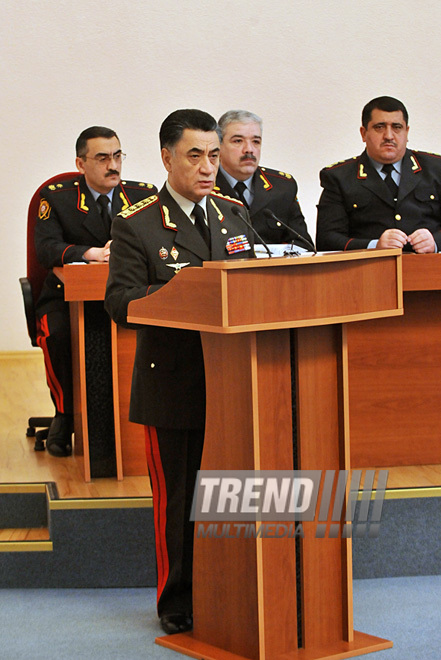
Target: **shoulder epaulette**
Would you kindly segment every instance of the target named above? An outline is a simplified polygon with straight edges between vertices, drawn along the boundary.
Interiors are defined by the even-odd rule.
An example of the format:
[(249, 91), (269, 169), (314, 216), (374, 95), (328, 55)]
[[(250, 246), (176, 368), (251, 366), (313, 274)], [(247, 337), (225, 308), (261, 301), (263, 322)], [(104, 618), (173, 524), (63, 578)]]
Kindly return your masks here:
[(325, 170), (334, 168), (339, 167), (352, 162), (358, 160), (360, 156), (352, 156), (354, 157), (345, 160), (339, 161), (336, 162), (324, 168)]
[(46, 188), (52, 192), (55, 192), (63, 190), (70, 190), (74, 187), (79, 185), (79, 183), (77, 179), (74, 180), (72, 179), (68, 180), (66, 180), (62, 182), (52, 183), (54, 184), (49, 184)]
[(123, 218), (127, 218), (132, 216), (144, 209), (150, 206), (158, 201), (158, 195), (153, 195), (136, 203), (125, 210), (122, 211), (117, 215)]
[(121, 185), (131, 188), (144, 189), (151, 189), (155, 187), (153, 184), (144, 182), (139, 182), (133, 181), (121, 180)]
[(412, 149), (411, 151), (414, 153), (421, 155), (423, 155), (432, 156), (437, 158), (441, 158), (441, 154), (440, 154), (433, 152), (419, 151), (421, 150)]
[(241, 200), (220, 193), (217, 187), (215, 187), (210, 193), (210, 195), (212, 195), (216, 197), (236, 204), (240, 206), (244, 206)]
[(264, 167), (260, 167), (260, 170), (266, 174), (268, 176), (274, 176), (287, 179), (288, 180), (292, 180), (293, 178), (294, 177), (290, 174), (282, 171), (279, 171), (272, 169)]

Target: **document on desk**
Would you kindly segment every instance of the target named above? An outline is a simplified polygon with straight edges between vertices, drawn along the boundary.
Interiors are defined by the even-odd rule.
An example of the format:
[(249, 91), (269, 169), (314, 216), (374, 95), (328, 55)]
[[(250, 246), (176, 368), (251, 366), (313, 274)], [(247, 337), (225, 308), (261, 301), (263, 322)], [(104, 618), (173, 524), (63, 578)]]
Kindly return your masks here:
[[(291, 256), (300, 256), (309, 252), (306, 249), (297, 245), (290, 243), (282, 243), (280, 244), (268, 244), (269, 249), (272, 257)], [(254, 247), (255, 254), (257, 258), (270, 258), (267, 251), (263, 244), (256, 243)]]

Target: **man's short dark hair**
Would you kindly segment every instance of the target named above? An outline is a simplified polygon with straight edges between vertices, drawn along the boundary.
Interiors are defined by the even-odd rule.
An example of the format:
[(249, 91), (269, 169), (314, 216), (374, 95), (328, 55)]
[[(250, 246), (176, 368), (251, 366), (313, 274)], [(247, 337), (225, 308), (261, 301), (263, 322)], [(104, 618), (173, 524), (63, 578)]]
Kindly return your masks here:
[(403, 103), (395, 98), (387, 96), (383, 96), (375, 98), (365, 105), (362, 112), (362, 126), (367, 129), (368, 125), (371, 120), (372, 112), (374, 109), (378, 109), (387, 112), (403, 111), (402, 112), (406, 125), (408, 124), (408, 113)]
[(115, 131), (109, 128), (101, 126), (93, 126), (84, 130), (79, 136), (76, 142), (76, 153), (77, 157), (84, 157), (87, 153), (87, 140), (100, 137), (108, 139), (115, 137), (119, 140), (119, 139)]
[(172, 150), (182, 137), (183, 133), (185, 129), (196, 130), (207, 132), (216, 131), (220, 140), (220, 130), (214, 117), (203, 111), (196, 109), (181, 109), (173, 112), (164, 120), (161, 126), (159, 135), (160, 139), (160, 147)]

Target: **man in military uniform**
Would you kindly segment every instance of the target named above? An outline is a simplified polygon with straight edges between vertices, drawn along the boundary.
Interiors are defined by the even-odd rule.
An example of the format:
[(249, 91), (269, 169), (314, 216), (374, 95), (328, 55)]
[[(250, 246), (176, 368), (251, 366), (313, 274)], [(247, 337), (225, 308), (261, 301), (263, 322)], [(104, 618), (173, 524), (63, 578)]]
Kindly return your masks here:
[[(248, 214), (242, 203), (212, 192), (218, 167), (220, 147), (216, 119), (199, 110), (177, 110), (165, 119), (160, 130), (161, 156), (169, 177), (160, 192), (120, 213), (113, 223), (109, 278), (104, 305), (115, 322), (126, 325), (128, 302), (153, 293), (168, 282), (183, 268), (202, 265), (202, 261), (253, 257), (253, 241), (237, 211), (248, 221)], [(137, 331), (137, 348), (133, 374), (130, 413), (131, 421), (145, 425), (147, 457), (153, 492), (158, 580), (158, 612), (163, 630), (169, 635), (192, 628), (192, 569), (194, 525), (189, 520), (196, 475), (201, 460), (205, 420), (205, 387), (203, 358), (199, 332), (141, 325)]]
[[(83, 131), (78, 138), (76, 145), (76, 165), (80, 175), (74, 180), (50, 185), (40, 192), (41, 199), (35, 230), (35, 247), (38, 261), (47, 269), (73, 262), (108, 261), (110, 250), (110, 232), (111, 218), (119, 212), (156, 191), (155, 187), (150, 184), (130, 182), (121, 182), (121, 165), (124, 158), (116, 132), (108, 128), (94, 126)], [(44, 352), (47, 380), (56, 409), (56, 413), (50, 429), (46, 444), (48, 451), (54, 456), (68, 456), (71, 452), (71, 438), (73, 426), (72, 377), (72, 362), (70, 346), (70, 327), (68, 303), (64, 302), (64, 287), (50, 269), (37, 304), (38, 328), (38, 342)]]
[(318, 206), (316, 243), (319, 250), (350, 250), (368, 248), (400, 248), (418, 253), (438, 252), (441, 248), (441, 156), (407, 149), (409, 128), (407, 111), (402, 102), (391, 97), (384, 96), (373, 99), (363, 108), (362, 117), (361, 135), (367, 149), (359, 156), (321, 170), (320, 178), (323, 189)]
[[(219, 121), (219, 126), (222, 132), (220, 166), (216, 181), (216, 190), (227, 196), (240, 199), (249, 210), (253, 227), (264, 241), (271, 244), (295, 242), (303, 247), (307, 247), (312, 244), (297, 197), (297, 183), (290, 174), (259, 166), (262, 140), (262, 119), (251, 112), (240, 110), (232, 110), (223, 114)], [(300, 234), (307, 242), (301, 240), (295, 234)], [(283, 223), (292, 229), (287, 229)]]

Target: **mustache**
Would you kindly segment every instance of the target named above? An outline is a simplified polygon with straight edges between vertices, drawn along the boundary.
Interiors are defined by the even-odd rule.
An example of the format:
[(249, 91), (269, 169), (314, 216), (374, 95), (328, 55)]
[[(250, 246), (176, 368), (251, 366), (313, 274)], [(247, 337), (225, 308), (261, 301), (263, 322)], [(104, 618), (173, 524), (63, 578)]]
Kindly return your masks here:
[(253, 153), (246, 153), (241, 157), (240, 161), (247, 160), (252, 160), (256, 162), (257, 160)]
[(118, 170), (108, 170), (105, 175), (106, 177), (115, 175), (119, 175), (120, 174)]
[(397, 146), (396, 142), (393, 140), (385, 140), (382, 142), (382, 146), (388, 145)]

